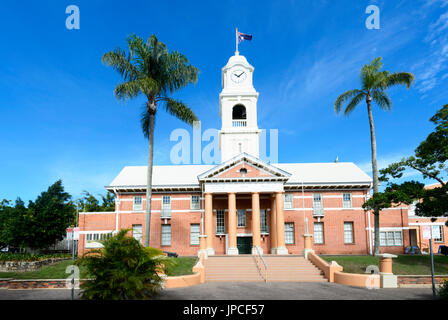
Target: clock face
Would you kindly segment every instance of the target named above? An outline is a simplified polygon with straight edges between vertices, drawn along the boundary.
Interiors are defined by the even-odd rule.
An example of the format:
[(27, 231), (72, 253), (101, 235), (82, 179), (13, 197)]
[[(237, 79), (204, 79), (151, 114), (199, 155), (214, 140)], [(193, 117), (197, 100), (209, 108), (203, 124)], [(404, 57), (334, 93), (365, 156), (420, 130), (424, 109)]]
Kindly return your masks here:
[(243, 70), (239, 69), (234, 71), (231, 73), (231, 80), (236, 83), (243, 83), (247, 76), (247, 73)]

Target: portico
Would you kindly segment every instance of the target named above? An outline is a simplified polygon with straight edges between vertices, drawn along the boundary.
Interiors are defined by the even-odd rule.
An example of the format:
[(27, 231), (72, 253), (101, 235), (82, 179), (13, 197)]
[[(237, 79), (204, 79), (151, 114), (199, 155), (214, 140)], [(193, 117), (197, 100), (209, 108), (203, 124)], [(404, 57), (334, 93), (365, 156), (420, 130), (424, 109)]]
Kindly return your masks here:
[[(213, 227), (213, 221), (218, 219), (213, 217), (215, 208), (214, 199), (226, 200), (226, 207), (217, 210), (224, 211), (224, 220), (227, 227), (225, 232), (226, 240), (226, 254), (231, 255), (240, 254), (237, 243), (237, 238), (240, 233), (239, 229), (244, 228), (244, 236), (251, 236), (252, 240), (251, 254), (263, 253), (261, 242), (266, 236), (270, 236), (270, 253), (277, 254), (288, 254), (285, 244), (284, 229), (284, 183), (289, 179), (289, 174), (262, 161), (250, 155), (243, 153), (208, 171), (198, 177), (199, 181), (203, 184), (204, 200), (204, 235), (206, 239), (206, 250), (209, 255), (215, 254), (214, 243), (213, 239), (218, 235), (218, 226)], [(269, 233), (261, 233), (261, 213), (263, 213), (263, 223), (269, 226)], [(250, 215), (250, 224), (246, 226), (246, 215)], [(262, 197), (263, 205), (259, 202)], [(239, 200), (245, 199), (238, 205)]]

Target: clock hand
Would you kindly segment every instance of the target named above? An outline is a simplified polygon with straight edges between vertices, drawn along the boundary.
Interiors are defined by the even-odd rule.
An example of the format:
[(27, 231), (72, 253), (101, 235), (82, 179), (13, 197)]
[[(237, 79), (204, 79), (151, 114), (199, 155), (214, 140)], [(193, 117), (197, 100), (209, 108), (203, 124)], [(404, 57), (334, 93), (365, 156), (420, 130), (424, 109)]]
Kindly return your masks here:
[(239, 77), (243, 74), (245, 73), (243, 72), (239, 75), (237, 76)]

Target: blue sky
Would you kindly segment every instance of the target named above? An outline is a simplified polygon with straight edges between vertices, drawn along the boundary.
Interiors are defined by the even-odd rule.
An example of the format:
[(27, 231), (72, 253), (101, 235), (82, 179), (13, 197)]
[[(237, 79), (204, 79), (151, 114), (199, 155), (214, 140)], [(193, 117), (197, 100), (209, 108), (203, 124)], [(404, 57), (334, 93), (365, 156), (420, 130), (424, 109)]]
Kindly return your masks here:
[[(408, 71), (415, 74), (417, 81), (409, 91), (400, 86), (389, 91), (394, 104), (392, 113), (375, 108), (374, 113), (380, 167), (410, 154), (432, 129), (429, 119), (447, 101), (448, 77), (448, 0), (408, 1), (297, 0), (293, 1), (113, 1), (50, 1), (2, 1), (0, 5), (0, 28), (2, 32), (2, 49), (0, 53), (0, 198), (32, 200), (57, 179), (62, 179), (67, 191), (77, 198), (83, 189), (95, 193), (105, 193), (104, 187), (127, 165), (145, 165), (147, 160), (147, 143), (142, 135), (139, 119), (143, 99), (125, 103), (116, 101), (112, 91), (121, 78), (115, 71), (101, 64), (101, 55), (119, 46), (125, 48), (127, 35), (134, 33), (145, 38), (154, 33), (169, 49), (181, 51), (200, 71), (198, 83), (175, 94), (194, 110), (201, 120), (203, 129), (220, 127), (218, 95), (221, 89), (220, 71), (234, 51), (235, 28), (253, 35), (253, 40), (241, 44), (240, 51), (255, 68), (254, 86), (260, 94), (258, 106), (259, 128), (279, 130), (279, 162), (331, 162), (338, 156), (340, 161), (354, 162), (370, 174), (370, 140), (366, 107), (362, 103), (350, 117), (334, 115), (333, 102), (339, 94), (359, 86), (359, 69), (377, 56), (382, 56), (385, 69), (392, 71)], [(175, 143), (169, 141), (170, 132), (177, 128), (191, 129), (162, 111), (158, 113), (155, 136), (155, 164), (169, 164), (169, 151)], [(376, 4), (381, 10), (380, 30), (370, 30), (365, 27), (366, 6)], [(80, 8), (80, 30), (67, 30), (65, 8), (73, 3)]]

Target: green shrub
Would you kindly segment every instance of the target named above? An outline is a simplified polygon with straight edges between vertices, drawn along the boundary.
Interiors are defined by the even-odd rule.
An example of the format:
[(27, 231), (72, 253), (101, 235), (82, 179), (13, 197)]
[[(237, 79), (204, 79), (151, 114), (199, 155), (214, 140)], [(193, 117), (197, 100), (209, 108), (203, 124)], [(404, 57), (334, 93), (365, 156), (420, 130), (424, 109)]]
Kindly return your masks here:
[(82, 299), (99, 299), (112, 300), (135, 299), (148, 299), (158, 292), (162, 284), (162, 279), (158, 272), (163, 272), (166, 266), (171, 265), (173, 261), (164, 256), (161, 250), (153, 248), (145, 248), (136, 240), (132, 237), (126, 235), (129, 230), (121, 230), (118, 234), (108, 239), (102, 241), (104, 248), (91, 250), (77, 260), (77, 264), (85, 267), (86, 271), (93, 280), (87, 281), (80, 286), (83, 290)]
[(43, 260), (51, 258), (70, 258), (72, 254), (39, 254), (19, 253), (0, 253), (0, 261), (29, 261), (27, 262), (38, 261)]
[(447, 300), (448, 300), (448, 280), (445, 280), (445, 281), (440, 287), (437, 292), (438, 295), (440, 299)]

